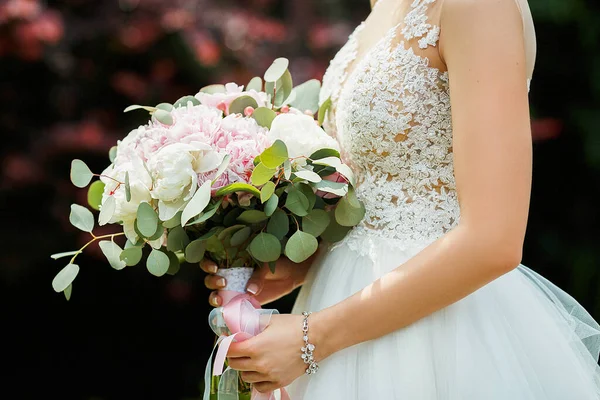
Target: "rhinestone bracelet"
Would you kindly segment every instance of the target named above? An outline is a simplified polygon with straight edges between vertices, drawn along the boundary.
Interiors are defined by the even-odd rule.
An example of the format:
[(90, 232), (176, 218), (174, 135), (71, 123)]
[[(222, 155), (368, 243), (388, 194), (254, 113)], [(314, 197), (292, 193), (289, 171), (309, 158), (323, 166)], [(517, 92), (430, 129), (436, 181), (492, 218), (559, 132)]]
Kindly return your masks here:
[(308, 364), (308, 367), (305, 372), (307, 375), (311, 375), (317, 372), (319, 367), (317, 362), (314, 359), (313, 352), (315, 348), (314, 344), (309, 343), (308, 332), (308, 317), (313, 313), (304, 311), (302, 314), (304, 316), (303, 325), (303, 336), (304, 346), (301, 348), (302, 354), (301, 356), (305, 364)]

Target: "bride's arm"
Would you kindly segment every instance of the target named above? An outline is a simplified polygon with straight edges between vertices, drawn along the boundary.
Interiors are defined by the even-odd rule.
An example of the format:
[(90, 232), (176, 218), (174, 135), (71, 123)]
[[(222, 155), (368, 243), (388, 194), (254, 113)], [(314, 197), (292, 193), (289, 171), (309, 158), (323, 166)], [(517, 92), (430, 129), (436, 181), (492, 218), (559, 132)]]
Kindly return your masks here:
[[(516, 267), (520, 261), (529, 205), (531, 170), (531, 141), (524, 47), (521, 18), (513, 0), (445, 0), (441, 21), (442, 33), (441, 52), (450, 73), (453, 128), (453, 144), (455, 175), (461, 210), (459, 225), (405, 263), (346, 300), (310, 316), (310, 340), (316, 344), (315, 357), (319, 362), (336, 351), (398, 330), (461, 299)], [(287, 384), (301, 374), (305, 366), (299, 357), (301, 316), (274, 316), (271, 326), (254, 338), (232, 345), (229, 355), (231, 367), (244, 371), (242, 375), (247, 381), (260, 382), (255, 386), (261, 391)]]
[(311, 325), (322, 357), (349, 346), (381, 336), (410, 324), (461, 299), (493, 280), (515, 268), (520, 262), (528, 212), (531, 181), (532, 156), (525, 54), (521, 19), (513, 0), (446, 0), (441, 21), (442, 32), (441, 53), (448, 67), (452, 110), (454, 165), (461, 215), (458, 226), (401, 266), (348, 299), (313, 316)]

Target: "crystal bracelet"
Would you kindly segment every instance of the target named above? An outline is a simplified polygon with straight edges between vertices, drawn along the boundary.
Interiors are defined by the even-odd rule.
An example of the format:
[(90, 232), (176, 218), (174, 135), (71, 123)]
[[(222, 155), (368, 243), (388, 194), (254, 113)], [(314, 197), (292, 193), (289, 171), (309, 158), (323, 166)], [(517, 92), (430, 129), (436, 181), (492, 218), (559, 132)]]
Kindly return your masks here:
[(303, 336), (304, 346), (301, 348), (302, 354), (301, 356), (305, 364), (308, 364), (308, 367), (305, 372), (308, 375), (312, 375), (317, 372), (319, 367), (317, 362), (314, 359), (313, 352), (315, 348), (314, 344), (309, 343), (308, 332), (308, 317), (313, 313), (304, 311), (302, 314), (304, 316), (303, 325)]

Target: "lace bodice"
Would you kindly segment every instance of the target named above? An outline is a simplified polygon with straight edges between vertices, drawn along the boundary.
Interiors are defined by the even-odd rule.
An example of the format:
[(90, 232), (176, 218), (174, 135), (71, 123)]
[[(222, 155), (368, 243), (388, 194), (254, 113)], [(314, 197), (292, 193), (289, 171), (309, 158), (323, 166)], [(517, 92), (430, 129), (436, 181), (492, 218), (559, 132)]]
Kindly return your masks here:
[(454, 227), (459, 222), (460, 214), (453, 169), (451, 110), (448, 73), (430, 65), (430, 60), (423, 55), (426, 50), (437, 45), (441, 32), (440, 27), (429, 18), (437, 0), (414, 0), (399, 23), (391, 27), (379, 41), (359, 56), (359, 37), (366, 26), (363, 21), (331, 63), (324, 77), (320, 100), (332, 99), (332, 106), (325, 122), (325, 129), (339, 140), (344, 161), (352, 167), (357, 178), (357, 194), (366, 206), (366, 217), (347, 237), (346, 242), (355, 243), (357, 248), (364, 249), (364, 237), (391, 240), (404, 246), (430, 243)]

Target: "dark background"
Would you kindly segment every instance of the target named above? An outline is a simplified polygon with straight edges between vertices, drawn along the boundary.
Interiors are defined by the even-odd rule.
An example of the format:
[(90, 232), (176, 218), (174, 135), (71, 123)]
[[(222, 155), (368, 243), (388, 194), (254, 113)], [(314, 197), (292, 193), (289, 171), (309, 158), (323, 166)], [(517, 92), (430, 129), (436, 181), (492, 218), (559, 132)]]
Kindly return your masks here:
[[(74, 188), (69, 181), (69, 163), (76, 156), (100, 172), (108, 163), (107, 152), (115, 141), (144, 121), (144, 113), (121, 113), (129, 103), (154, 104), (192, 94), (207, 83), (246, 82), (254, 75), (261, 75), (275, 57), (288, 56), (297, 83), (313, 78), (320, 79), (330, 59), (369, 10), (368, 0), (72, 0), (66, 1), (0, 0), (0, 131), (1, 135), (0, 206), (1, 218), (0, 295), (2, 300), (0, 361), (4, 366), (0, 381), (0, 398), (17, 399), (51, 398), (97, 400), (128, 399), (199, 400), (203, 369), (213, 340), (205, 322), (209, 308), (201, 270), (188, 264), (174, 277), (154, 278), (141, 266), (116, 271), (109, 267), (95, 246), (78, 260), (82, 267), (69, 302), (52, 290), (51, 280), (66, 262), (50, 260), (51, 253), (78, 249), (88, 237), (70, 226), (68, 219), (70, 203), (86, 204), (86, 191)], [(531, 94), (535, 150), (533, 196), (523, 263), (530, 266), (573, 294), (596, 318), (600, 318), (599, 238), (600, 130), (600, 9), (597, 2), (578, 0), (530, 0), (538, 35), (539, 53)], [(289, 311), (293, 297), (275, 304), (282, 311)]]

